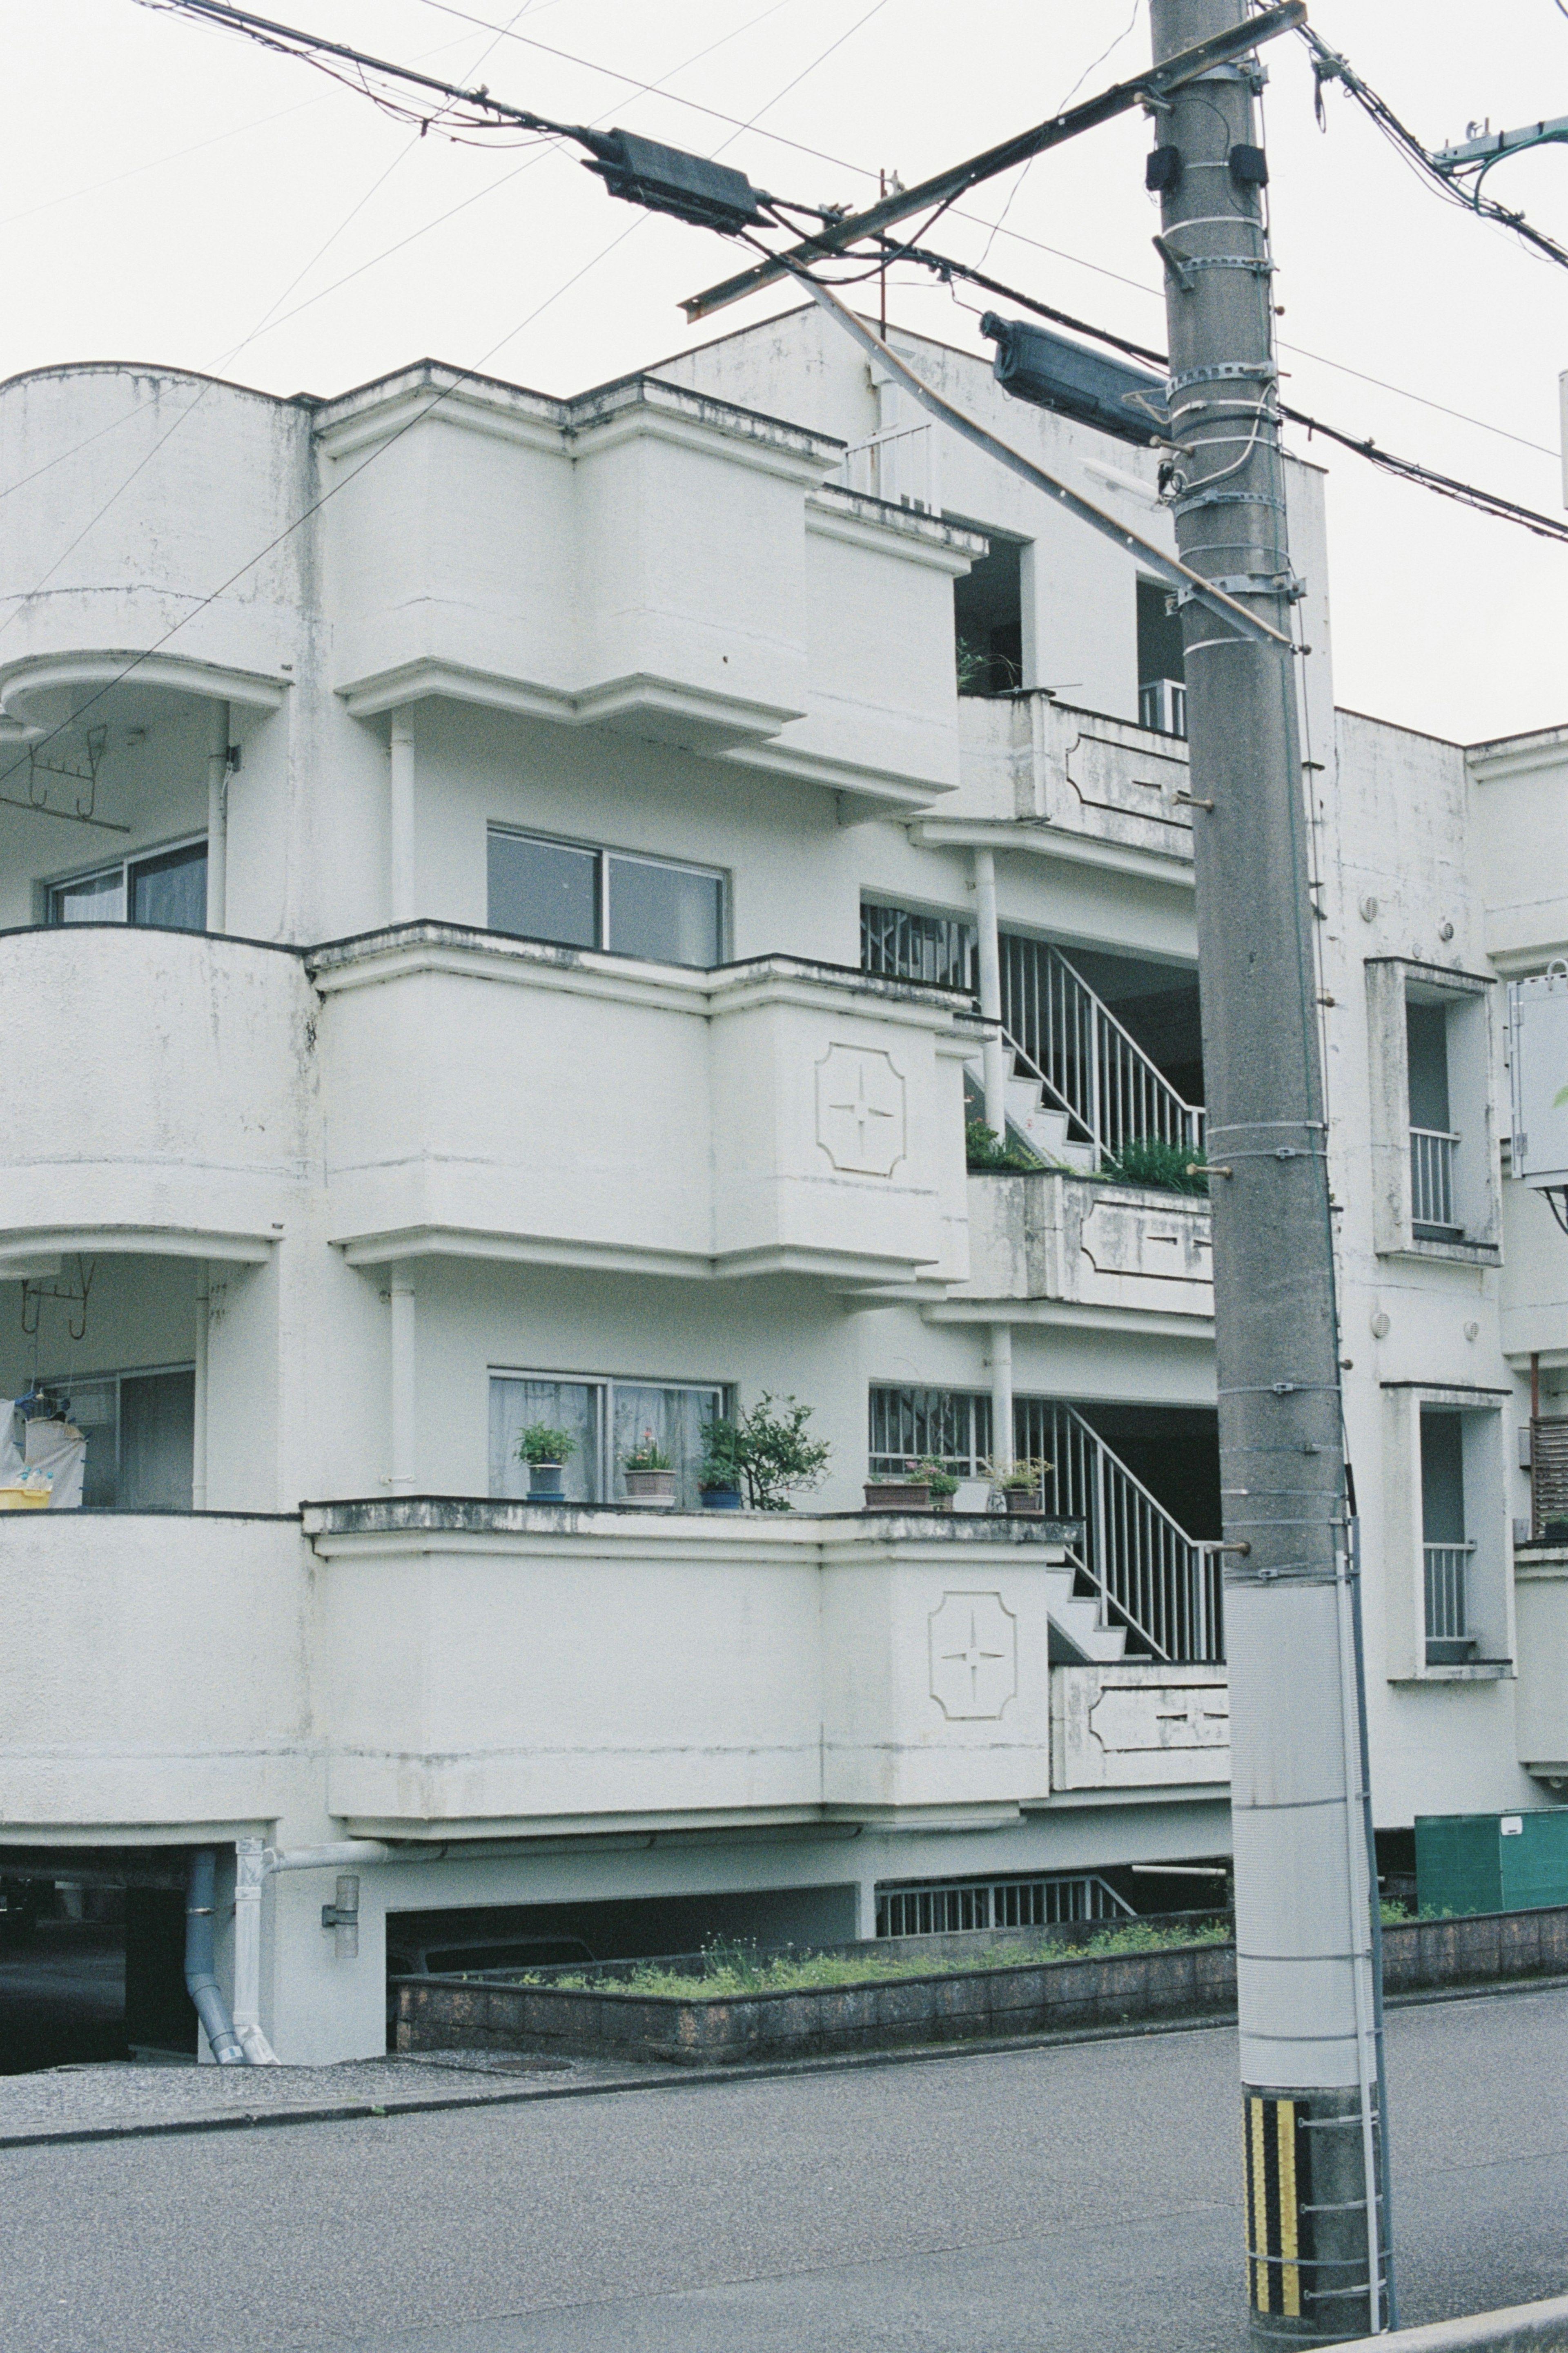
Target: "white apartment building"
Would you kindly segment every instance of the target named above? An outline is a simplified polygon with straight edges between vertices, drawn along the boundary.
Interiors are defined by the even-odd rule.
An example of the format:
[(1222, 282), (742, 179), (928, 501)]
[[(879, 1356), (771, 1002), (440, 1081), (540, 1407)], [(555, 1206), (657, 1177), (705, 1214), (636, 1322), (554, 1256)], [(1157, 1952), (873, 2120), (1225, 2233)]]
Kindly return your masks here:
[[(915, 416), (816, 311), (796, 312), (568, 401), (424, 363), (338, 397), (280, 399), (175, 372), (106, 363), (37, 372), (0, 386), (0, 972), (10, 1103), (0, 1134), (0, 1391), (87, 1433), (82, 1504), (0, 1516), (0, 1873), (170, 1880), (191, 1848), (218, 1849), (218, 1979), (285, 2061), (330, 2061), (382, 2048), (387, 1943), (556, 1937), (605, 1955), (1050, 1916), (1229, 1847), (1207, 1209), (1201, 1197), (1118, 1181), (1116, 1155), (1152, 1136), (1195, 1151), (1203, 1103), (1179, 637), (1156, 585), (983, 455)], [(1305, 579), (1303, 682), (1351, 1438), (1364, 1546), (1369, 1691), (1378, 1820), (1548, 1802), (1568, 1771), (1568, 1551), (1532, 1542), (1529, 1426), (1568, 1411), (1568, 1245), (1542, 1200), (1507, 1182), (1502, 982), (1568, 953), (1568, 729), (1468, 750), (1334, 709), (1321, 473), (1291, 467), (1293, 562)], [(984, 360), (899, 334), (918, 370), (1145, 535), (1172, 543), (1147, 440), (1005, 396)], [(809, 1404), (832, 1464), (787, 1517), (700, 1508), (701, 1426), (769, 1392)], [(931, 1456), (965, 1480), (953, 1516), (863, 1513), (862, 1482)], [(1039, 1171), (966, 1173), (965, 1126), (1000, 1080)], [(563, 1504), (530, 1503), (517, 1438), (540, 1420), (575, 1433)], [(1045, 1457), (1047, 1519), (986, 1513), (985, 1463)], [(624, 1454), (650, 1430), (678, 1466), (673, 1510), (626, 1501)], [(1001, 1031), (972, 993), (995, 959)]]

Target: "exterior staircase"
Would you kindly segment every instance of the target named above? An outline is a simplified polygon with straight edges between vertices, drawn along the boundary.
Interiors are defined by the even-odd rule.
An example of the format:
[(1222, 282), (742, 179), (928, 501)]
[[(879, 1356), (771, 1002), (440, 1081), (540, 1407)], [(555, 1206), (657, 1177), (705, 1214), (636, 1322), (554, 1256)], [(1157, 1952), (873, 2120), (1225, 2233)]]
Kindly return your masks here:
[(1047, 1602), (1051, 1629), (1050, 1659), (1051, 1664), (1121, 1664), (1126, 1651), (1127, 1632), (1123, 1625), (1106, 1623), (1099, 1597), (1078, 1589), (1086, 1580), (1081, 1562), (1075, 1556), (1051, 1580)]

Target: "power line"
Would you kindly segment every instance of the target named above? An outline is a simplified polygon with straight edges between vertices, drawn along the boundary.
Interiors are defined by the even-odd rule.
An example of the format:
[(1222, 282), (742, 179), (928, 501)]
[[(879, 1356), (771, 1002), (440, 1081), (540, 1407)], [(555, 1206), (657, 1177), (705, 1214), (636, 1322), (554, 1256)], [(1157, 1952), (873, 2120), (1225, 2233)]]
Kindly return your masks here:
[[(309, 522), (393, 447), (466, 383), (474, 380), (500, 352), (640, 228), (649, 216), (643, 211), (469, 366), (458, 372), (426, 405), (370, 451), (353, 471), (338, 480), (226, 578), (178, 618), (150, 647), (142, 649), (68, 716), (30, 744), (27, 754), (0, 772), (0, 788), (28, 765), (37, 751), (79, 723), (85, 713), (115, 690), (208, 607)], [(0, 805), (28, 810), (34, 806), (0, 791)], [(841, 36), (805, 70), (807, 74), (840, 44)], [(706, 49), (670, 71), (681, 71), (708, 53)], [(715, 151), (716, 156), (733, 142), (733, 137)], [(751, 127), (742, 122), (733, 136)]]
[(1309, 25), (1300, 28), (1311, 57), (1315, 88), (1314, 101), (1320, 127), (1327, 128), (1322, 103), (1322, 90), (1329, 80), (1338, 80), (1421, 178), (1440, 191), (1447, 200), (1509, 229), (1545, 259), (1568, 269), (1568, 249), (1529, 222), (1526, 216), (1481, 194), (1479, 186), (1468, 194), (1461, 190), (1400, 117), (1353, 69), (1346, 58), (1331, 48)]
[[(1384, 470), (1500, 520), (1515, 523), (1539, 536), (1568, 544), (1568, 518), (1559, 519), (1380, 448), (1371, 437), (1357, 437), (1284, 403), (1279, 403), (1279, 416), (1357, 454)], [(944, 279), (960, 278), (1045, 319), (1166, 371), (1169, 355), (1044, 303), (971, 267), (920, 247), (907, 245), (897, 248), (889, 257), (915, 262)]]

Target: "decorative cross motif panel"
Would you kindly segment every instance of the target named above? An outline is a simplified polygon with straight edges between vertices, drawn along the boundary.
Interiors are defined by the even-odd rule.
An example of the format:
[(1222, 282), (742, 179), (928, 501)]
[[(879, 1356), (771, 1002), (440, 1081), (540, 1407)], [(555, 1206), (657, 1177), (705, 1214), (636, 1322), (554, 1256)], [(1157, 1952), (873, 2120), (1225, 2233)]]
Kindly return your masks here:
[(931, 1694), (949, 1719), (999, 1719), (1017, 1688), (1016, 1620), (996, 1593), (949, 1593), (930, 1615)]
[(816, 1139), (837, 1170), (887, 1176), (905, 1155), (907, 1145), (905, 1082), (885, 1051), (835, 1043), (816, 1065)]

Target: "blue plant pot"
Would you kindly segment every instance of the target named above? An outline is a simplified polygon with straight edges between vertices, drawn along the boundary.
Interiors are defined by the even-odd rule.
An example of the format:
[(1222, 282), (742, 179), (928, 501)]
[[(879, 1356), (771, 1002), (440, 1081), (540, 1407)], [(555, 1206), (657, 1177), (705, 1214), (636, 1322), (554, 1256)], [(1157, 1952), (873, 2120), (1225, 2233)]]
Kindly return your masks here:
[(561, 1464), (530, 1464), (529, 1500), (560, 1501), (563, 1499), (563, 1468)]
[(700, 1496), (701, 1507), (708, 1510), (740, 1510), (742, 1506), (742, 1495), (739, 1488), (704, 1488)]

